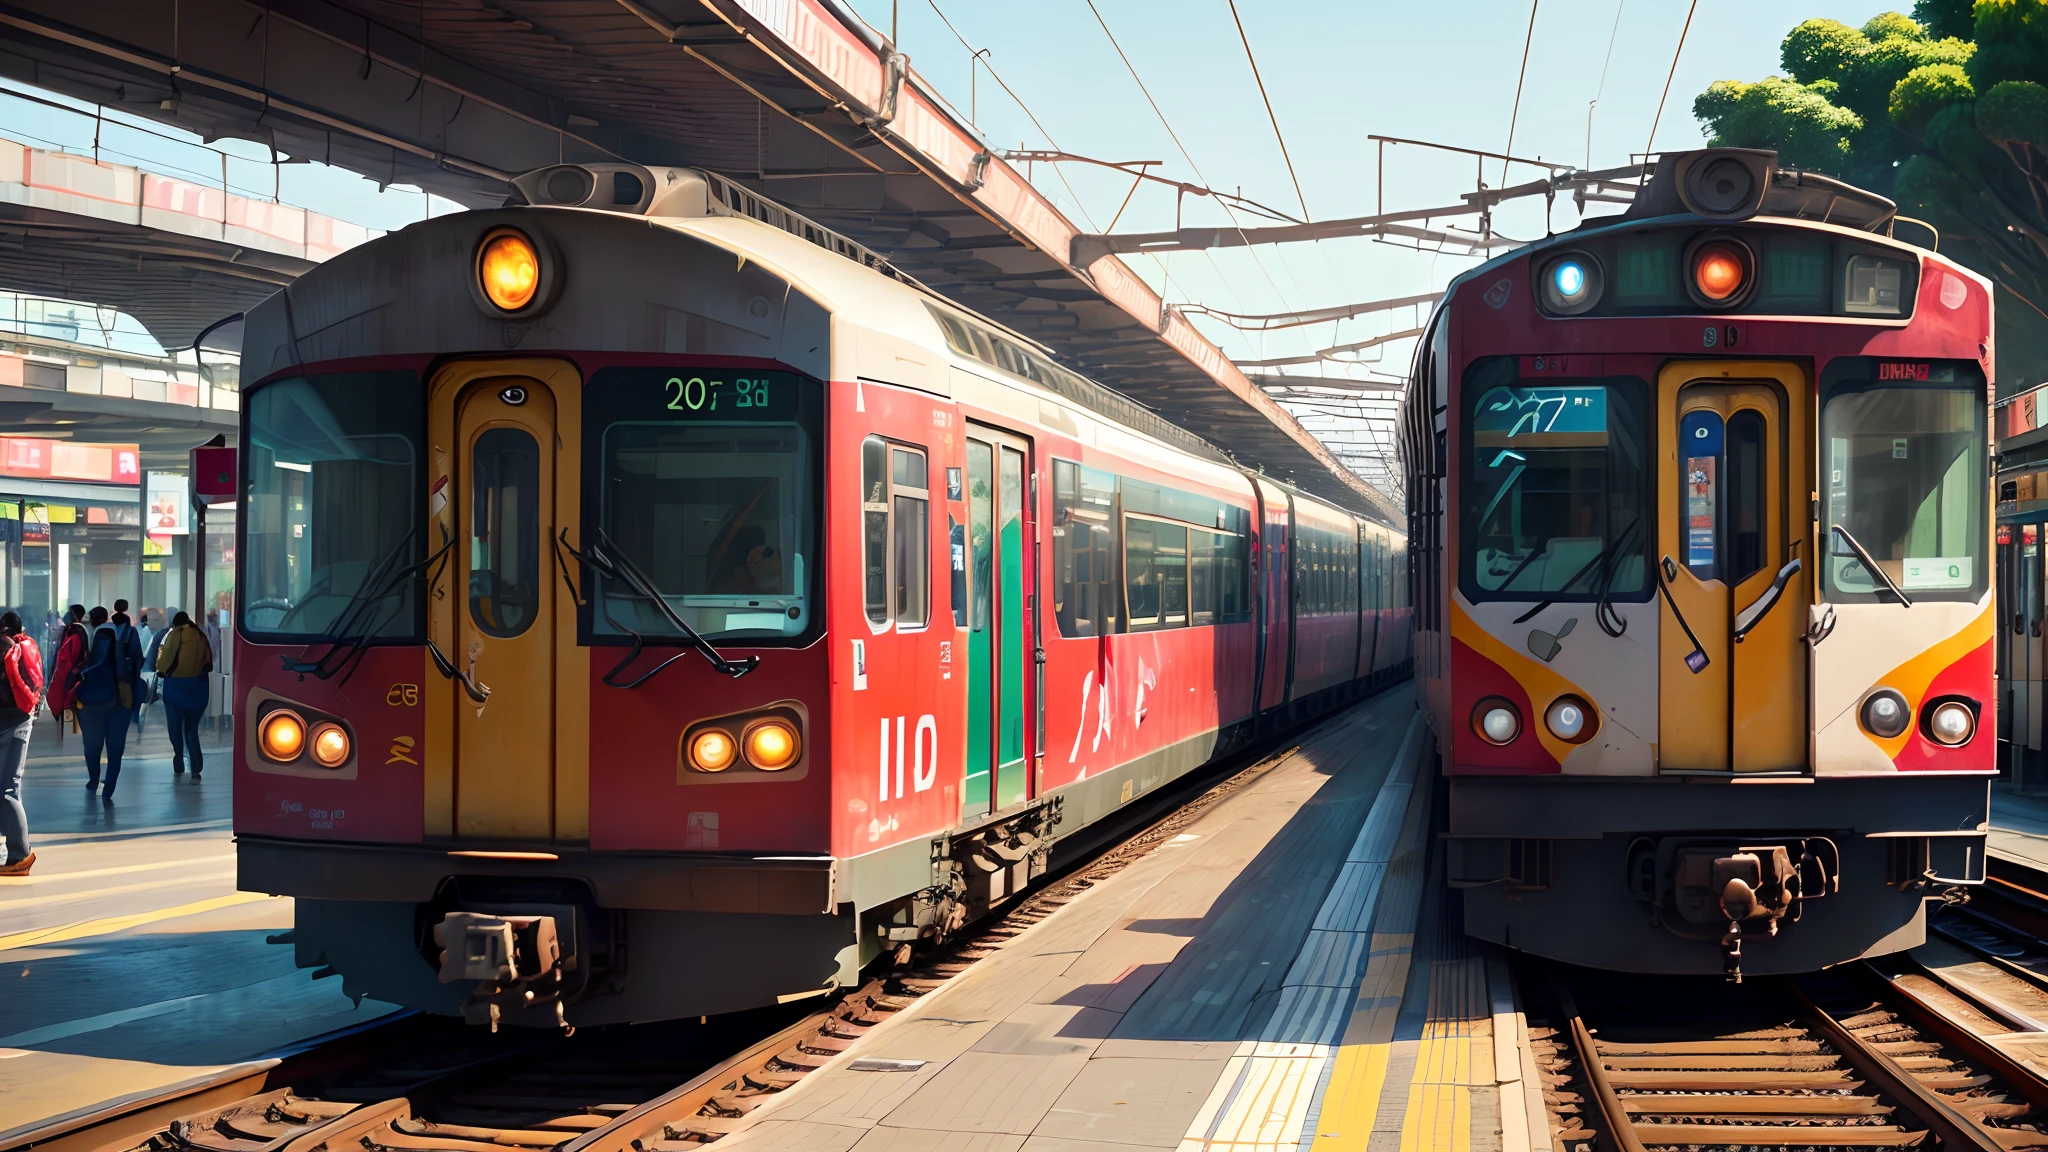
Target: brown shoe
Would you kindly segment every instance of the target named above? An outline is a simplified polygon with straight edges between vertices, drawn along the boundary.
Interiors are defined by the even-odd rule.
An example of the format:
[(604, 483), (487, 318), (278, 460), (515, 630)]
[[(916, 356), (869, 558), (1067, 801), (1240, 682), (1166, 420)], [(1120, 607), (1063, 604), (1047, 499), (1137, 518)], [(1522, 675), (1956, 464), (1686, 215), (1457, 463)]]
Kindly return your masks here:
[(21, 876), (29, 873), (37, 857), (32, 850), (28, 855), (13, 863), (0, 865), (0, 876)]

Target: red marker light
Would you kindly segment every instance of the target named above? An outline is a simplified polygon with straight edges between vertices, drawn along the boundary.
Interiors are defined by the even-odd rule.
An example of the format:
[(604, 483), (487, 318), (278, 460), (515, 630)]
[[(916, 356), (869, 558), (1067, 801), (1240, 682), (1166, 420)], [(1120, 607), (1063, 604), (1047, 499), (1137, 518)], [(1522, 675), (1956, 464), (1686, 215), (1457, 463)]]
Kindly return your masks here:
[(1747, 274), (1747, 263), (1743, 254), (1732, 245), (1719, 243), (1702, 246), (1695, 255), (1693, 267), (1694, 284), (1700, 295), (1709, 302), (1718, 303), (1729, 301), (1739, 294), (1745, 285)]

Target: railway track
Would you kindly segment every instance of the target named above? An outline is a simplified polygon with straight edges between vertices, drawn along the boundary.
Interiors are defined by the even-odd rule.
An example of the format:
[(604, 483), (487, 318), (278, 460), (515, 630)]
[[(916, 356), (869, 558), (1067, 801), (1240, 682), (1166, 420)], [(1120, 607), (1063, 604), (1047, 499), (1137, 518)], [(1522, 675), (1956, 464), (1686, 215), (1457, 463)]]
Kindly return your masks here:
[(1567, 1152), (1640, 1152), (1655, 1148), (1913, 1148), (1999, 1152), (2048, 1147), (2048, 1085), (1983, 1036), (1931, 1007), (1909, 984), (1856, 964), (1813, 977), (1732, 987), (1698, 981), (1574, 980), (1563, 974), (1544, 974), (1522, 981), (1531, 1006), (1530, 1033), (1559, 1144)]
[(710, 1020), (591, 1030), (572, 1035), (486, 1034), (456, 1022), (418, 1016), (354, 1033), (331, 1045), (288, 1058), (268, 1071), (196, 1086), (160, 1099), (118, 1104), (1, 1147), (0, 1152), (409, 1152), (673, 1152), (715, 1142), (768, 1100), (839, 1055), (865, 1034), (1095, 885), (1174, 836), (1214, 804), (1251, 784), (1304, 747), (1345, 737), (1356, 712), (1338, 717), (1282, 751), (1244, 755), (1183, 802), (1163, 805), (1134, 820), (1126, 837), (1060, 871), (1040, 887), (928, 954), (916, 955), (818, 1011), (799, 1016), (788, 1006)]

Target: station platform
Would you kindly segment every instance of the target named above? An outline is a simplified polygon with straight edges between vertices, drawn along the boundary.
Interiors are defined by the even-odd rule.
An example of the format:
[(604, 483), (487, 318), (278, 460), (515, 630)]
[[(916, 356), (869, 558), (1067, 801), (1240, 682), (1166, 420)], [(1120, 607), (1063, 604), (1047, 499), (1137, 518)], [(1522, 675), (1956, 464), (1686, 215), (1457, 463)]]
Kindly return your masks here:
[[(1078, 896), (954, 980), (876, 1027), (852, 1048), (748, 1116), (720, 1147), (826, 1152), (946, 1149), (1064, 1152), (1108, 1148), (1239, 1151), (1388, 1147), (1530, 1152), (1550, 1147), (1538, 1086), (1504, 966), (1469, 943), (1428, 877), (1429, 780), (1420, 777), (1427, 735), (1405, 686), (1364, 703), (1317, 730), (1254, 781), (1215, 803), (1180, 834)], [(861, 1071), (867, 1059), (897, 1071)]]
[(2048, 872), (2048, 796), (2015, 792), (1994, 784), (1991, 794), (1990, 828), (1986, 845), (1991, 854), (2010, 858)]
[(148, 1093), (392, 1011), (388, 1004), (352, 1005), (335, 980), (317, 982), (293, 965), (291, 949), (264, 941), (293, 923), (290, 900), (235, 891), (229, 749), (206, 747), (211, 770), (199, 781), (173, 776), (161, 722), (152, 717), (130, 748), (112, 806), (88, 797), (79, 739), (33, 738), (23, 793), (38, 863), (29, 877), (0, 877), (0, 1147), (11, 1143), (10, 1134), (118, 1097)]

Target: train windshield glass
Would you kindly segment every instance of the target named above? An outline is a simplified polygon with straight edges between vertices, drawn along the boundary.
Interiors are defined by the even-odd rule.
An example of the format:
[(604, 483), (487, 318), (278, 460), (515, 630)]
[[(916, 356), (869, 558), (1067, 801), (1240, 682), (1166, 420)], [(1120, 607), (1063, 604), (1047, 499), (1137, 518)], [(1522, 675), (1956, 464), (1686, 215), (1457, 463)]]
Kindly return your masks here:
[(1647, 594), (1645, 555), (1646, 385), (1632, 377), (1585, 380), (1531, 381), (1514, 379), (1514, 360), (1498, 357), (1475, 365), (1467, 377), (1467, 395), (1474, 397), (1467, 418), (1461, 585), (1471, 599), (1639, 599)]
[(1825, 593), (1846, 602), (1891, 600), (1890, 594), (1867, 569), (1857, 545), (1909, 599), (1976, 601), (1983, 594), (1988, 576), (1983, 558), (1988, 510), (1984, 383), (1973, 366), (1878, 364), (1877, 379), (1830, 380), (1822, 416), (1826, 523), (1823, 535)]
[[(800, 636), (811, 629), (817, 558), (818, 457), (821, 450), (822, 389), (794, 373), (621, 368), (594, 373), (586, 392), (586, 495), (609, 548), (631, 562), (682, 620), (710, 639), (759, 640)], [(597, 639), (639, 633), (652, 643), (677, 636), (672, 624), (642, 588), (593, 574), (588, 630)]]
[(417, 377), (408, 371), (325, 374), (281, 380), (252, 391), (247, 398), (245, 541), (241, 565), (242, 629), (262, 642), (353, 638), (371, 640), (409, 639), (419, 633), (417, 588), (421, 541), (417, 528), (423, 412)]

